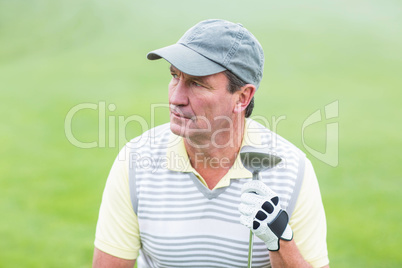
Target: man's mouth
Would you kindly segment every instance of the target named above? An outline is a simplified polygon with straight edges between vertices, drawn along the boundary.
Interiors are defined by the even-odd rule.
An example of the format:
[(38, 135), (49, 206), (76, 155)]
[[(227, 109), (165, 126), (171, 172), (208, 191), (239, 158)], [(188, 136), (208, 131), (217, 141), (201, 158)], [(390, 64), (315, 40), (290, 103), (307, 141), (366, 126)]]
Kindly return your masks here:
[(176, 117), (183, 119), (192, 119), (193, 117), (192, 115), (188, 115), (184, 113), (176, 108), (176, 109), (171, 107), (170, 111), (172, 115), (173, 114)]

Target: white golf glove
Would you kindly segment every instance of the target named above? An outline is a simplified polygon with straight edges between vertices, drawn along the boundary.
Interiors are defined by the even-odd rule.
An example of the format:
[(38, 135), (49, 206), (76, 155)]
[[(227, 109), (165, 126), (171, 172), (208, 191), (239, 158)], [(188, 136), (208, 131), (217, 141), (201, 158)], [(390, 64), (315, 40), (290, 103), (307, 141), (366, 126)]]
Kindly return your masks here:
[(293, 232), (288, 224), (289, 218), (287, 213), (280, 207), (278, 195), (262, 182), (258, 180), (253, 180), (243, 185), (242, 189), (241, 202), (239, 206), (239, 210), (241, 214), (240, 222), (247, 227), (266, 244), (268, 250), (273, 251), (279, 250), (279, 239), (290, 241), (293, 237)]

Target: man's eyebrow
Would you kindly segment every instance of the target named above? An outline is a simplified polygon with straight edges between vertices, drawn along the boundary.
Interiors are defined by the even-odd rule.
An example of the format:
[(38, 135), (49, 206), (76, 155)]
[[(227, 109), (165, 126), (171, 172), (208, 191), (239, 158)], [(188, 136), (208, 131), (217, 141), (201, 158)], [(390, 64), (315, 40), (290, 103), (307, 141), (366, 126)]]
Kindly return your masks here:
[[(194, 76), (186, 74), (185, 74), (188, 79), (198, 82), (207, 88), (212, 88), (209, 84), (207, 80), (208, 80), (206, 76)], [(178, 72), (180, 72), (180, 70), (179, 70), (172, 65), (170, 65), (169, 70), (170, 68), (170, 72), (176, 74)]]
[[(206, 83), (206, 77), (204, 76), (194, 76), (187, 74), (185, 75), (190, 79), (201, 82)], [(169, 68), (171, 73), (181, 72), (179, 71), (181, 70), (179, 70), (172, 65), (171, 64)]]

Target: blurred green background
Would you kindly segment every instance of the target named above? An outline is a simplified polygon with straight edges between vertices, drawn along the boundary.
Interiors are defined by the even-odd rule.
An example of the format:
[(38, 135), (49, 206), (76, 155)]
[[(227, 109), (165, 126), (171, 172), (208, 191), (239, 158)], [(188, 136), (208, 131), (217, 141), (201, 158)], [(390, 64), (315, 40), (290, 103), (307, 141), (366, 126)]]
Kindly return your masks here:
[[(173, 1), (40, 0), (34, 1), (0, 0), (0, 157), (0, 267), (87, 267), (91, 266), (95, 228), (102, 192), (110, 167), (123, 143), (145, 130), (138, 115), (150, 126), (168, 122), (167, 101), (168, 65), (162, 61), (149, 63), (144, 56), (151, 50), (174, 43), (191, 26), (203, 19), (220, 18), (243, 23), (262, 43), (266, 56), (264, 79), (256, 97), (255, 116), (265, 116), (270, 122), (274, 118), (287, 117), (276, 125), (275, 130), (308, 153), (316, 169), (327, 214), (329, 255), (332, 267), (402, 267), (401, 240), (401, 186), (400, 149), (402, 145), (401, 133), (400, 108), (402, 81), (402, 1), (300, 1), (296, 2), (260, 1)], [(326, 127), (328, 123), (339, 124), (339, 146), (332, 156), (339, 159), (339, 164), (334, 168), (309, 154), (303, 144), (324, 153), (327, 144)], [(339, 116), (307, 127), (302, 141), (302, 124), (311, 114), (336, 101), (339, 105)], [(72, 143), (73, 139), (86, 143), (97, 142), (94, 148), (80, 148)], [(69, 111), (78, 105), (86, 106), (68, 119)], [(74, 138), (66, 134), (65, 122)]]

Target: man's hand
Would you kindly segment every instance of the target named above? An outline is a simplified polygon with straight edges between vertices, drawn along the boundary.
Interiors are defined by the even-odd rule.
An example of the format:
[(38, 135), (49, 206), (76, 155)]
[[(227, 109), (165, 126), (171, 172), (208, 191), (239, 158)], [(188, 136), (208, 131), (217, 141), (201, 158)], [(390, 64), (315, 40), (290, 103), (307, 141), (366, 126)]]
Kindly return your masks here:
[(254, 180), (245, 184), (242, 189), (241, 202), (239, 206), (239, 210), (241, 214), (240, 222), (251, 230), (258, 237), (265, 242), (268, 250), (273, 251), (279, 250), (279, 239), (290, 241), (293, 237), (293, 232), (288, 224), (289, 218), (287, 212), (281, 209), (279, 202), (279, 196), (262, 182), (257, 180)]

